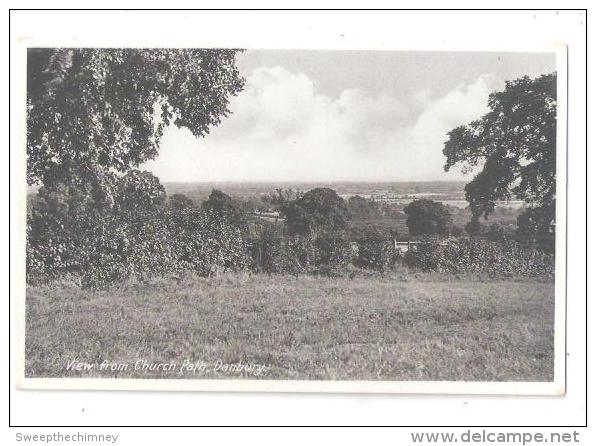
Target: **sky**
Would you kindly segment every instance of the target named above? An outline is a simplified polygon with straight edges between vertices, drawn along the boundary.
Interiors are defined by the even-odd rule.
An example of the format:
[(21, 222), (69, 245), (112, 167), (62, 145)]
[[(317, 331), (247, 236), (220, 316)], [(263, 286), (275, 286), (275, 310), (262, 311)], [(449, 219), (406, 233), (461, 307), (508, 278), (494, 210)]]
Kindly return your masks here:
[(196, 139), (187, 130), (170, 127), (165, 132), (158, 157), (142, 166), (159, 177), (162, 182), (271, 181), (423, 181), (464, 180), (470, 178), (455, 167), (444, 173), (443, 145), (451, 129), (479, 118), (488, 111), (487, 102), (490, 92), (504, 89), (505, 82), (525, 75), (532, 77), (556, 71), (555, 53), (510, 53), (283, 50), (249, 50), (238, 56), (238, 66), (246, 81), (245, 89), (230, 101), (231, 114), (205, 138)]

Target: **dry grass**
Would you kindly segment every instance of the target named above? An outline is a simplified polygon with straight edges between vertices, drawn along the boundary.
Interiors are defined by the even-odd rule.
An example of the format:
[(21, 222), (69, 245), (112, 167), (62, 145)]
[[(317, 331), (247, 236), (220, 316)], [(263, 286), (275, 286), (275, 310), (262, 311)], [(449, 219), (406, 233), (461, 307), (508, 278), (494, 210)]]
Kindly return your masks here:
[[(94, 292), (63, 285), (59, 287), (29, 287), (27, 295), (26, 342), (26, 375), (32, 377), (86, 376), (156, 378), (227, 378), (252, 377), (245, 373), (224, 373), (211, 370), (205, 374), (134, 371), (133, 364), (140, 359), (158, 363), (173, 361), (179, 364), (186, 359), (212, 364), (219, 360), (225, 363), (244, 362), (270, 365), (265, 379), (466, 380), (497, 381), (549, 381), (553, 379), (553, 330), (554, 284), (546, 281), (504, 281), (422, 276), (406, 282), (391, 277), (325, 278), (256, 275), (252, 276), (226, 276), (208, 279), (162, 280), (147, 284), (130, 284), (108, 291)], [(97, 365), (106, 360), (131, 365), (128, 371), (72, 371), (65, 368), (73, 358)]]

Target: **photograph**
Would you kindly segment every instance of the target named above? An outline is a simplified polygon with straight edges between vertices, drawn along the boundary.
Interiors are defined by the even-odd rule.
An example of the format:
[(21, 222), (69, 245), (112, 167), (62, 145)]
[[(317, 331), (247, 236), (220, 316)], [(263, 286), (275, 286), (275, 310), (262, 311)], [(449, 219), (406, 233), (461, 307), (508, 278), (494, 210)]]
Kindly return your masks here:
[(26, 198), (26, 221), (23, 374), (18, 383), (22, 388), (62, 388), (356, 392), (525, 393), (531, 384), (548, 384), (529, 393), (560, 394), (565, 393), (564, 358), (564, 325), (554, 323), (565, 305), (565, 140), (560, 76), (566, 76), (564, 51), (452, 50), (312, 49), (101, 47), (49, 47), (26, 47), (26, 105)]

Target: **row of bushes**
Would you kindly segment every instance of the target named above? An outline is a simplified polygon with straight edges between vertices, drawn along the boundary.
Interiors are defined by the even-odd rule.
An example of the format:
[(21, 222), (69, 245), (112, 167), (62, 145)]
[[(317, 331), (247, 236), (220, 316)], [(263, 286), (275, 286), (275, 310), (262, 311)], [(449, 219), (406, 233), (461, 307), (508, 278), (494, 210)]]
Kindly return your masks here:
[(360, 268), (370, 269), (383, 272), (393, 267), (400, 258), (399, 253), (393, 249), (392, 241), (373, 235), (361, 237), (354, 241), (350, 241), (345, 232), (322, 232), (315, 234), (299, 236), (280, 236), (273, 230), (264, 230), (260, 237), (253, 239), (250, 244), (253, 268), (258, 272), (300, 274), (335, 275), (340, 275), (344, 273), (353, 265)]
[(516, 276), (553, 277), (555, 268), (554, 255), (526, 246), (511, 240), (496, 241), (468, 238), (446, 241), (422, 241), (416, 245), (416, 249), (411, 250), (405, 255), (404, 263), (408, 266), (425, 271), (432, 271), (458, 274), (463, 273), (484, 273), (494, 276)]
[(353, 258), (353, 254), (349, 241), (341, 234), (326, 234), (280, 237), (272, 230), (266, 230), (261, 236), (252, 240), (251, 249), (254, 269), (259, 272), (273, 273), (304, 274), (334, 275), (346, 270)]
[(417, 270), (453, 273), (485, 273), (496, 275), (553, 276), (555, 257), (512, 241), (493, 241), (463, 238), (446, 241), (421, 241), (402, 258), (389, 240), (376, 233), (363, 235), (351, 241), (344, 232), (322, 232), (299, 236), (282, 236), (272, 227), (266, 227), (257, 235), (250, 236), (244, 227), (232, 223), (212, 211), (192, 207), (177, 209), (162, 207), (146, 212), (89, 212), (66, 219), (48, 219), (47, 214), (39, 216), (32, 215), (28, 220), (27, 257), (27, 276), (29, 283), (40, 283), (69, 275), (76, 277), (84, 287), (100, 288), (129, 278), (145, 279), (152, 276), (191, 270), (205, 277), (219, 272), (238, 270), (270, 273), (332, 275), (344, 274), (354, 267), (384, 272), (402, 262)]
[(144, 279), (151, 276), (184, 271), (193, 271), (205, 276), (224, 270), (245, 270), (251, 266), (248, 245), (241, 229), (226, 222), (211, 212), (195, 208), (175, 210), (164, 208), (158, 212), (136, 213), (132, 214), (96, 213), (93, 222), (80, 221), (69, 224), (66, 230), (52, 230), (43, 234), (33, 230), (35, 219), (28, 226), (27, 251), (27, 278), (29, 283), (38, 283), (69, 275), (79, 278), (83, 286), (98, 288), (129, 278)]
[(250, 237), (245, 229), (231, 223), (212, 212), (196, 208), (174, 209), (161, 208), (159, 212), (135, 213), (97, 213), (69, 222), (49, 222), (47, 218), (29, 220), (27, 243), (27, 276), (29, 283), (38, 284), (66, 276), (76, 277), (83, 286), (97, 288), (132, 278), (143, 280), (151, 276), (189, 271), (205, 276), (225, 271), (250, 271), (270, 273), (336, 275), (343, 274), (353, 266), (386, 272), (400, 259), (389, 241), (376, 237), (362, 237), (355, 242), (350, 241), (344, 232), (324, 232), (300, 236), (280, 236), (273, 227), (267, 227), (257, 236)]

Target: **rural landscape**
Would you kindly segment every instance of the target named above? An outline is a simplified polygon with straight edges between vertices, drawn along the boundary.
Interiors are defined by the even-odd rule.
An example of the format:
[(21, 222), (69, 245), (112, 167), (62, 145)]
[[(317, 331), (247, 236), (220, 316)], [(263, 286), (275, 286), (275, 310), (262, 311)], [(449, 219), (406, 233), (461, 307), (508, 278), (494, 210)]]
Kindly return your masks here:
[[(482, 74), (471, 87), (444, 94), (446, 130), (423, 111), (397, 118), (398, 109), (430, 108), (433, 103), (426, 95), (413, 95), (409, 108), (380, 95), (379, 110), (391, 119), (376, 118), (377, 106), (347, 89), (336, 103), (319, 94), (314, 102), (318, 120), (314, 138), (299, 121), (311, 115), (297, 112), (302, 102), (281, 103), (283, 70), (259, 68), (267, 57), (284, 59), (285, 55), (223, 49), (67, 49), (29, 49), (27, 77), (27, 203), (25, 375), (30, 378), (46, 377), (418, 381), (554, 381), (554, 337), (556, 198), (556, 71), (547, 62), (529, 76), (522, 67), (503, 71), (501, 84)], [(207, 145), (207, 156), (172, 161), (170, 166), (161, 157), (180, 150), (182, 137), (223, 147), (219, 159)], [(333, 145), (332, 132), (356, 145), (337, 160), (342, 174), (320, 160)], [(407, 140), (429, 148), (419, 161), (392, 148)], [(273, 131), (262, 130), (262, 97), (290, 112), (267, 113)], [(451, 103), (469, 94), (479, 107), (454, 120), (457, 107)], [(374, 165), (404, 161), (404, 174), (391, 177)], [(349, 121), (345, 98), (364, 104), (355, 121)], [(290, 77), (290, 95), (299, 91), (306, 75)], [(413, 129), (379, 136), (398, 122)], [(312, 154), (300, 141), (325, 141)], [(246, 164), (229, 164), (246, 156), (235, 144), (251, 155)], [(355, 125), (363, 125), (365, 135), (352, 136)], [(473, 85), (481, 85), (487, 92), (476, 95)], [(371, 154), (380, 144), (388, 147), (376, 155)], [(268, 87), (275, 94), (257, 96)]]

